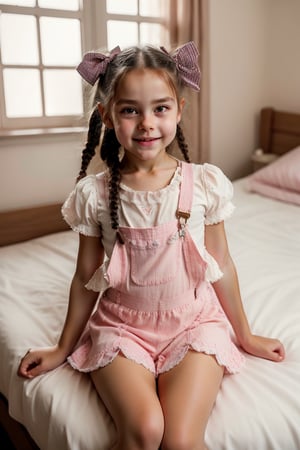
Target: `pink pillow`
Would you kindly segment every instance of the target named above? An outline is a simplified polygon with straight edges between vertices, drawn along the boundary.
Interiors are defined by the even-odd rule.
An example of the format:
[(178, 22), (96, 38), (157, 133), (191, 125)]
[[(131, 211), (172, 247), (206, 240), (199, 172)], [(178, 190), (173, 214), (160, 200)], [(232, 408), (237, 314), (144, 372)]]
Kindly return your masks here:
[(299, 146), (279, 158), (269, 165), (257, 171), (248, 178), (248, 186), (250, 191), (253, 191), (263, 195), (269, 197), (289, 203), (300, 205), (300, 146)]

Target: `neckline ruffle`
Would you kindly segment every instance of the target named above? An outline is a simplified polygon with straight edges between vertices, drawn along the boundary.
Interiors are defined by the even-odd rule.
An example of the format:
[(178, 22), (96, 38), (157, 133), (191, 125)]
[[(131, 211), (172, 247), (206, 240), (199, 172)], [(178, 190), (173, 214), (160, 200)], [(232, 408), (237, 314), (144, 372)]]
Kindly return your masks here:
[(121, 199), (125, 201), (135, 201), (160, 202), (161, 198), (165, 199), (167, 195), (175, 190), (177, 190), (181, 181), (181, 169), (179, 165), (175, 171), (173, 176), (168, 185), (162, 188), (155, 191), (138, 191), (133, 189), (122, 183), (120, 185), (120, 192), (119, 194)]

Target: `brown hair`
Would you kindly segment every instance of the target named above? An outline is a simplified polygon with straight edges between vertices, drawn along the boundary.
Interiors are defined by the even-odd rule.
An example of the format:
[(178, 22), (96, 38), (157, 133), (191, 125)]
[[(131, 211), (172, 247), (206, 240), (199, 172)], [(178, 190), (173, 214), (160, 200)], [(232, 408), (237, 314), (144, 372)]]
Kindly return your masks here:
[[(176, 96), (178, 104), (183, 86), (182, 80), (177, 70), (175, 62), (170, 55), (154, 47), (147, 46), (143, 48), (133, 47), (125, 50), (116, 55), (110, 62), (105, 73), (99, 77), (96, 91), (93, 102), (93, 111), (90, 117), (87, 141), (86, 145), (82, 152), (82, 159), (81, 168), (78, 176), (77, 181), (86, 176), (86, 171), (91, 160), (95, 153), (95, 149), (99, 143), (103, 124), (97, 105), (100, 102), (104, 109), (108, 111), (113, 99), (119, 82), (129, 71), (138, 68), (146, 68), (158, 71), (166, 80), (170, 85)], [(105, 127), (100, 148), (100, 154), (101, 158), (106, 164), (109, 170), (109, 205), (110, 209), (111, 225), (113, 229), (118, 230), (119, 224), (118, 218), (119, 198), (119, 187), (121, 178), (120, 167), (120, 144), (117, 139), (114, 130)], [(187, 145), (180, 125), (177, 125), (176, 140), (186, 162), (190, 162)]]

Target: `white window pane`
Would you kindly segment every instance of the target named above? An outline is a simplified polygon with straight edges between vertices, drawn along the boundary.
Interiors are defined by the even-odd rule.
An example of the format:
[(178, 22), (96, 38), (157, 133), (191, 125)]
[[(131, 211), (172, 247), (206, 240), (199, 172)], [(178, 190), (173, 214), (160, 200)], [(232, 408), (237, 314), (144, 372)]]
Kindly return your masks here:
[(107, 23), (107, 33), (108, 49), (110, 50), (119, 45), (121, 49), (132, 46), (138, 44), (138, 26), (136, 22), (118, 21), (109, 20)]
[(35, 117), (42, 116), (42, 107), (40, 83), (40, 75), (38, 69), (4, 69), (3, 71), (6, 112), (7, 117)]
[(41, 7), (45, 8), (63, 10), (67, 10), (78, 11), (79, 9), (79, 0), (38, 0), (38, 6)]
[(144, 16), (155, 17), (160, 17), (162, 14), (162, 5), (161, 0), (139, 0), (140, 15)]
[(31, 7), (35, 6), (35, 0), (1, 0), (1, 4), (11, 5), (22, 6), (27, 6)]
[(77, 115), (83, 113), (82, 92), (82, 86), (80, 78), (75, 70), (49, 70), (44, 71), (45, 108), (46, 112), (46, 115), (50, 116), (61, 115)]
[(70, 65), (72, 66), (77, 65), (81, 58), (80, 20), (75, 19), (59, 18), (41, 17), (40, 21), (42, 56), (43, 64), (48, 65), (59, 65), (66, 66)]
[(106, 0), (106, 9), (108, 13), (117, 14), (122, 14), (135, 15), (138, 13), (137, 0)]
[(3, 13), (1, 16), (1, 32), (0, 30), (2, 53), (2, 62), (5, 64), (13, 64), (24, 65), (22, 64), (38, 65), (39, 61), (38, 50), (36, 17), (29, 15), (28, 16), (17, 14), (7, 14)]
[(158, 24), (146, 23), (141, 23), (140, 26), (140, 41), (141, 45), (146, 45), (148, 44), (157, 46), (162, 44), (162, 37), (163, 29), (162, 25)]

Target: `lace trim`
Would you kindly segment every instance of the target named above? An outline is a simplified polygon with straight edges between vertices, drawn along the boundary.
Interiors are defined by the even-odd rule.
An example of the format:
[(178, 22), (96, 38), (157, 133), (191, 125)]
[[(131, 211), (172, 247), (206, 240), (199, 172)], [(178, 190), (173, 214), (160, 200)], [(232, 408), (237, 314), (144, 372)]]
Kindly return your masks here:
[(120, 199), (124, 200), (128, 202), (138, 202), (159, 203), (165, 199), (166, 193), (172, 192), (177, 189), (181, 181), (181, 170), (178, 166), (169, 184), (163, 188), (156, 191), (138, 191), (134, 190), (122, 183), (120, 185), (121, 190), (120, 191)]
[(245, 364), (245, 357), (240, 353), (240, 358), (236, 358), (234, 353), (231, 354), (230, 361), (227, 360), (220, 355), (216, 349), (208, 349), (203, 345), (189, 344), (182, 348), (180, 353), (178, 353), (176, 358), (171, 361), (167, 364), (162, 364), (158, 369), (158, 375), (165, 372), (169, 371), (178, 365), (183, 359), (189, 350), (193, 350), (199, 353), (205, 353), (203, 354), (214, 356), (216, 360), (219, 365), (225, 368), (225, 373), (232, 374), (236, 374), (240, 372), (242, 368)]
[(235, 207), (232, 202), (228, 202), (225, 206), (220, 209), (213, 214), (208, 217), (205, 218), (205, 225), (211, 225), (219, 223), (224, 220), (228, 219), (233, 213), (235, 209)]
[(113, 361), (117, 355), (121, 352), (129, 359), (137, 363), (142, 365), (157, 376), (174, 368), (181, 362), (189, 350), (193, 350), (200, 353), (204, 353), (215, 357), (218, 364), (225, 368), (225, 372), (229, 374), (235, 374), (240, 372), (246, 361), (245, 357), (236, 347), (233, 342), (229, 349), (222, 354), (215, 344), (213, 349), (209, 343), (193, 341), (187, 343), (179, 348), (172, 356), (171, 360), (167, 360), (163, 354), (159, 355), (156, 370), (154, 363), (149, 354), (129, 340), (129, 344), (119, 336), (111, 348), (96, 352), (91, 355), (92, 347), (91, 341), (85, 341), (72, 355), (67, 358), (68, 363), (75, 369), (84, 372), (90, 372), (99, 368), (107, 365)]

